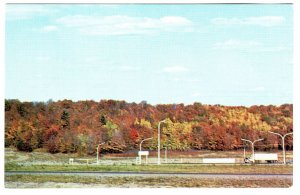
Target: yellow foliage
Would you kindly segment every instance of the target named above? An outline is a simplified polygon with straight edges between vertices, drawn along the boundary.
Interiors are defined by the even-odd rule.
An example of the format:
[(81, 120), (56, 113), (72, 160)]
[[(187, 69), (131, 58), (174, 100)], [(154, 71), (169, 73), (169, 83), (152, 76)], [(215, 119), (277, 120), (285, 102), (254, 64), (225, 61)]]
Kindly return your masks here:
[(182, 123), (177, 122), (173, 123), (168, 117), (162, 127), (162, 137), (165, 139), (162, 139), (162, 145), (170, 147), (171, 149), (175, 149), (184, 150), (189, 148), (188, 141), (188, 136), (191, 134), (192, 130), (192, 125), (193, 123), (184, 122)]
[[(246, 125), (255, 130), (260, 130), (267, 131), (271, 130), (271, 126), (264, 121), (261, 120), (261, 115), (248, 112), (246, 108), (243, 109), (239, 108), (232, 108), (227, 110), (223, 116), (218, 116), (214, 114), (210, 114), (209, 119), (214, 125), (218, 125), (225, 124), (226, 127), (230, 127), (231, 123), (236, 123), (242, 125)], [(293, 121), (288, 118), (285, 120), (289, 121)]]
[(140, 123), (136, 117), (134, 124), (137, 125), (139, 125), (143, 127), (150, 128), (152, 128), (151, 123), (148, 121), (142, 118), (140, 121)]

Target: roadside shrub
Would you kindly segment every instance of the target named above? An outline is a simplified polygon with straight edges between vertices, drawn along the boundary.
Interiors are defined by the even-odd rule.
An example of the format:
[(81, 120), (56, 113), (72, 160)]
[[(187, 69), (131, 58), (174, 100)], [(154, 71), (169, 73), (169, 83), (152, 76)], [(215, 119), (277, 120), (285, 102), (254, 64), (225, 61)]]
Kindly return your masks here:
[(33, 150), (33, 149), (30, 144), (31, 143), (24, 142), (23, 140), (19, 140), (18, 142), (17, 140), (16, 146), (19, 151), (21, 151), (32, 152)]
[(51, 137), (46, 143), (46, 147), (48, 151), (48, 152), (53, 153), (58, 153), (59, 151), (59, 146), (57, 142), (57, 138), (55, 137)]

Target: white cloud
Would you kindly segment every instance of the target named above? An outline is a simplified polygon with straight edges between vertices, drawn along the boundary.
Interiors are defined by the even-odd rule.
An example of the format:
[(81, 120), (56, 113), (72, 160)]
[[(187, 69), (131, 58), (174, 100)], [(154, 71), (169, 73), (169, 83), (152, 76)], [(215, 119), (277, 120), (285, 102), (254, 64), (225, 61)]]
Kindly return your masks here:
[(46, 32), (57, 31), (58, 29), (58, 27), (53, 25), (47, 25), (49, 26), (44, 26), (41, 30), (42, 32)]
[(182, 66), (168, 66), (170, 67), (165, 67), (163, 70), (163, 72), (170, 73), (174, 73), (187, 72), (188, 70), (186, 67)]
[(40, 5), (30, 5), (32, 4), (24, 5), (25, 4), (20, 5), (12, 4), (8, 4), (6, 7), (6, 18), (9, 20), (11, 20), (28, 19), (36, 15), (50, 15), (48, 14), (57, 12), (57, 10), (48, 8), (44, 6)]
[[(158, 23), (164, 24), (165, 25), (178, 26), (182, 26), (191, 25), (192, 23), (191, 21), (183, 17), (175, 16), (165, 16), (167, 17), (160, 18)], [(161, 24), (157, 24), (159, 25)]]
[(212, 23), (216, 25), (252, 25), (268, 27), (277, 26), (283, 24), (285, 20), (285, 18), (281, 16), (264, 16), (260, 17), (256, 17), (238, 18), (215, 18), (211, 20)]
[(70, 28), (76, 28), (79, 32), (83, 34), (94, 35), (115, 35), (138, 34), (154, 34), (160, 32), (174, 32), (178, 31), (181, 32), (185, 32), (192, 31), (192, 22), (184, 17), (174, 16), (168, 16), (160, 18), (137, 17), (133, 17), (121, 15), (107, 16), (96, 16), (76, 15), (59, 18), (57, 21), (58, 23)]
[(236, 40), (230, 39), (232, 40), (227, 40), (223, 42), (218, 42), (213, 45), (213, 49), (222, 49), (226, 50), (231, 49), (247, 49), (251, 48), (256, 47), (256, 48), (262, 45), (260, 42), (249, 40)]

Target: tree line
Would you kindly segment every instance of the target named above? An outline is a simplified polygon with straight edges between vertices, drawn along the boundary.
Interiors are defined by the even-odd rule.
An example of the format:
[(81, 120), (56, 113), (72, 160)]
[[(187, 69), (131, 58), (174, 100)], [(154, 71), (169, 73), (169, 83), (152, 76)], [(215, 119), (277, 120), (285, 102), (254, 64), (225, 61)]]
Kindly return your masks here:
[[(253, 140), (259, 138), (265, 139), (257, 145), (257, 149), (264, 150), (281, 149), (281, 141), (279, 137), (269, 133), (268, 131), (278, 132), (282, 134), (293, 131), (293, 108), (291, 104), (261, 106), (255, 105), (250, 107), (238, 106), (208, 105), (197, 103), (191, 105), (177, 104), (167, 104), (151, 105), (144, 101), (140, 103), (128, 103), (124, 101), (109, 100), (93, 101), (80, 101), (74, 102), (70, 100), (39, 102), (22, 102), (18, 100), (5, 100), (5, 147), (13, 146), (22, 151), (32, 151), (39, 148), (43, 148), (52, 153), (60, 152), (64, 153), (95, 154), (97, 144), (104, 142), (101, 148), (101, 153), (119, 153), (138, 149), (140, 142), (144, 139), (152, 137), (154, 138), (144, 143), (142, 147), (152, 150), (157, 149), (157, 130), (159, 121), (166, 120), (161, 125), (161, 147), (167, 147), (171, 150), (235, 150), (245, 147), (240, 138)], [(293, 150), (293, 138), (289, 135), (286, 139), (286, 150)]]

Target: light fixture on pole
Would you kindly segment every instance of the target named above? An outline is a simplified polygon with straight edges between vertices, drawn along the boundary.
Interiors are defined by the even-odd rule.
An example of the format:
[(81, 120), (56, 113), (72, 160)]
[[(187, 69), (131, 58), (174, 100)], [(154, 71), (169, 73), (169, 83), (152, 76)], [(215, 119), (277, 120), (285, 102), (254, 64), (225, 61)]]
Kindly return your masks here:
[(255, 162), (254, 151), (254, 143), (260, 141), (265, 140), (263, 139), (259, 139), (252, 141), (245, 139), (242, 138), (241, 140), (251, 143), (252, 147), (252, 158), (253, 164)]
[(153, 137), (149, 138), (147, 138), (141, 141), (140, 144), (140, 152), (142, 149), (142, 144), (144, 141), (153, 139)]
[(153, 137), (149, 138), (147, 138), (141, 141), (140, 144), (140, 150), (138, 154), (139, 156), (139, 164), (142, 164), (142, 155), (145, 155), (146, 157), (146, 165), (148, 161), (148, 159), (149, 151), (143, 151), (142, 153), (142, 143), (147, 140), (153, 139)]
[(285, 137), (288, 135), (290, 135), (294, 133), (292, 132), (282, 135), (278, 133), (269, 131), (269, 133), (270, 133), (280, 136), (282, 139), (282, 143), (283, 157), (283, 163), (286, 164), (286, 160), (285, 149)]
[(106, 142), (103, 142), (97, 145), (97, 164), (99, 164), (99, 146), (104, 144)]
[(159, 122), (158, 127), (158, 157), (157, 164), (161, 164), (160, 159), (160, 125), (161, 123), (166, 121), (167, 120), (163, 120)]

